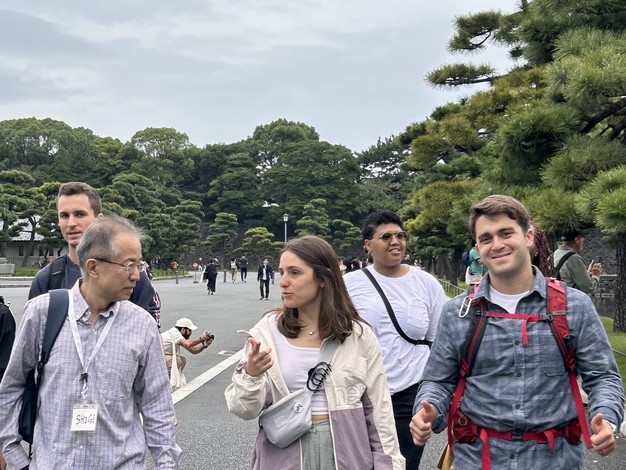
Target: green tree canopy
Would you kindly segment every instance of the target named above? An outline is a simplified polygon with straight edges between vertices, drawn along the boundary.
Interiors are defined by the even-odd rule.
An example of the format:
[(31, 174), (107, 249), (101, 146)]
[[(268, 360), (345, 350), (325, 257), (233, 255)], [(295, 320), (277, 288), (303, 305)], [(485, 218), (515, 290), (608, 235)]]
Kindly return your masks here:
[[(7, 242), (21, 231), (27, 229), (27, 224), (31, 223), (30, 238), (30, 249), (33, 246), (40, 214), (45, 210), (45, 195), (34, 186), (34, 179), (30, 174), (16, 170), (0, 171), (0, 220), (2, 224), (0, 231), (0, 257), (6, 257)], [(25, 266), (28, 262), (29, 249), (23, 262)]]
[(246, 255), (253, 263), (258, 261), (260, 263), (264, 257), (272, 258), (276, 257), (280, 249), (277, 245), (282, 245), (282, 243), (273, 242), (274, 235), (269, 232), (266, 227), (255, 227), (248, 229), (245, 233), (243, 243), (237, 250), (238, 253)]
[(307, 205), (305, 203), (303, 215), (296, 223), (297, 227), (296, 232), (299, 236), (308, 235), (316, 235), (322, 238), (329, 239), (330, 229), (330, 220), (325, 208), (326, 204), (326, 199), (317, 198), (312, 200)]
[(237, 233), (237, 228), (238, 224), (236, 215), (231, 213), (218, 213), (215, 218), (214, 222), (209, 227), (209, 234), (206, 238), (204, 243), (208, 246), (210, 250), (223, 256), (233, 247), (233, 243)]

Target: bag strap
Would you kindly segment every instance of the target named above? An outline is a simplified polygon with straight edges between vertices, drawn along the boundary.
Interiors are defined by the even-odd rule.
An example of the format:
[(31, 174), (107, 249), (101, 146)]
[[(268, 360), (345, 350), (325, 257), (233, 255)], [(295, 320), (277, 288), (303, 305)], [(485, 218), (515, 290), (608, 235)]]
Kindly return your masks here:
[(55, 259), (51, 262), (51, 272), (48, 284), (48, 291), (59, 289), (65, 277), (65, 268), (67, 264), (67, 255), (63, 255)]
[(573, 251), (571, 251), (562, 256), (555, 268), (554, 273), (555, 271), (555, 277), (557, 280), (561, 280), (560, 273), (560, 271), (563, 266), (568, 259), (575, 254), (577, 254)]
[[(331, 360), (340, 343), (340, 341), (336, 338), (328, 338), (322, 345), (320, 349), (320, 354), (319, 361), (314, 368), (309, 371), (309, 376), (304, 389), (308, 394), (312, 396), (314, 392), (320, 389), (326, 377), (331, 372)], [(315, 388), (309, 387), (309, 382), (311, 382)]]
[[(29, 374), (33, 373), (35, 382), (35, 400), (33, 405), (35, 414), (37, 406), (39, 389), (42, 378), (44, 367), (49, 359), (51, 350), (62, 327), (68, 310), (69, 302), (69, 291), (65, 289), (60, 289), (56, 290), (51, 290), (46, 323), (42, 344), (42, 348), (39, 360), (36, 367), (36, 376), (32, 370)], [(29, 459), (32, 458), (33, 447), (31, 434), (30, 439), (24, 438), (29, 444)], [(20, 413), (20, 419), (22, 419), (21, 412)]]
[(332, 358), (340, 343), (340, 341), (336, 338), (328, 338), (322, 345), (320, 352), (319, 362), (325, 362), (330, 364)]
[(374, 276), (370, 273), (368, 269), (364, 268), (362, 270), (374, 286), (378, 292), (382, 299), (387, 310), (389, 316), (396, 330), (400, 336), (408, 342), (415, 345), (427, 345), (430, 349), (432, 345), (432, 341), (426, 340), (427, 339), (417, 340), (409, 337), (401, 328), (398, 322), (394, 312), (384, 292)]
[(47, 318), (42, 345), (40, 360), (37, 365), (37, 384), (40, 383), (44, 367), (49, 359), (51, 350), (64, 323), (68, 311), (70, 291), (63, 289), (56, 289), (49, 292), (50, 296)]
[(567, 309), (567, 305), (566, 286), (564, 282), (552, 278), (548, 280), (547, 296), (548, 306), (548, 312), (551, 316), (550, 327), (563, 358), (565, 367), (567, 371), (570, 384), (584, 441), (587, 448), (592, 448), (590, 431), (588, 426), (583, 402), (577, 380), (576, 362), (575, 360), (576, 352), (572, 344), (569, 329), (566, 313)]

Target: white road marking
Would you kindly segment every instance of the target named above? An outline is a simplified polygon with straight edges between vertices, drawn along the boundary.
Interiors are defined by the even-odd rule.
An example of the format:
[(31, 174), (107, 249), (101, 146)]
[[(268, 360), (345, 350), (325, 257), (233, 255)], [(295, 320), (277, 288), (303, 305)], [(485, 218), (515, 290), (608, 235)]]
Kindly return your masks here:
[(186, 384), (186, 385), (177, 390), (172, 393), (173, 404), (178, 403), (222, 372), (238, 362), (244, 350), (242, 349), (221, 362)]

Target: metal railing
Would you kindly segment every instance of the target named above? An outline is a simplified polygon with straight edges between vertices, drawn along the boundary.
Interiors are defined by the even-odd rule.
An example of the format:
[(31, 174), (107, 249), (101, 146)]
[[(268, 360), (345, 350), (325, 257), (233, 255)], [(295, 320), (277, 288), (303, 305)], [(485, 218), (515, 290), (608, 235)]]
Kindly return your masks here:
[(447, 296), (451, 298), (456, 296), (466, 291), (462, 288), (452, 284), (449, 281), (445, 280), (439, 279), (439, 281), (445, 292)]

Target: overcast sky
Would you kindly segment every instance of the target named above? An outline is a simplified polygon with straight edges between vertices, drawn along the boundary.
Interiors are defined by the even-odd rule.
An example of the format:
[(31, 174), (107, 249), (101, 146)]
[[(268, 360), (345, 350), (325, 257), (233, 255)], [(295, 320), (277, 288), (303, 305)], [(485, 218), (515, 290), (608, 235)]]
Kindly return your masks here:
[[(256, 126), (281, 118), (303, 122), (316, 128), (322, 140), (344, 145), (355, 151), (363, 150), (382, 138), (401, 132), (408, 124), (425, 119), (434, 107), (472, 92), (470, 88), (447, 93), (426, 85), (424, 74), (443, 64), (467, 59), (445, 51), (455, 16), (488, 9), (514, 10), (516, 0), (441, 0), (437, 1), (407, 0), (110, 0), (103, 2), (79, 0), (4, 0), (0, 11), (0, 120), (28, 117), (59, 119), (73, 127), (87, 127), (96, 134), (126, 140), (145, 127), (172, 127), (187, 134), (194, 145), (236, 142), (251, 135)], [(491, 62), (502, 72), (511, 67), (504, 52), (495, 50), (486, 55), (471, 57), (474, 62)]]

